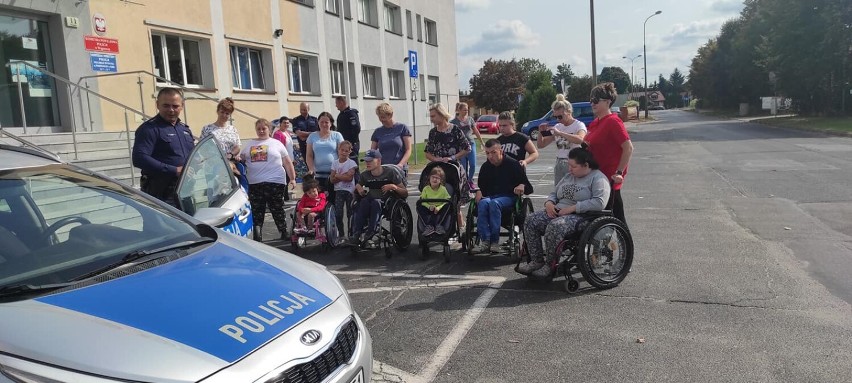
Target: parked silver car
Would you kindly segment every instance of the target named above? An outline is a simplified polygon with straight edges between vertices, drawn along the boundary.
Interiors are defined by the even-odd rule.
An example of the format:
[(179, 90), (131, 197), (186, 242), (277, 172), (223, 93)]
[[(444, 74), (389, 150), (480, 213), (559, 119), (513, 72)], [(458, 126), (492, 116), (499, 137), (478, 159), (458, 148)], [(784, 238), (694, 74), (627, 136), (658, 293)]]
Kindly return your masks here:
[[(200, 200), (228, 200), (229, 181), (214, 174), (185, 172), (209, 185), (202, 189), (190, 180), (182, 180), (189, 192), (183, 194), (195, 218), (122, 184), (31, 149), (0, 145), (0, 362), (0, 382), (368, 382), (371, 378), (372, 353), (370, 336), (340, 281), (321, 265), (213, 227), (228, 227), (236, 218), (233, 211)], [(203, 158), (210, 163), (222, 160), (214, 157)]]

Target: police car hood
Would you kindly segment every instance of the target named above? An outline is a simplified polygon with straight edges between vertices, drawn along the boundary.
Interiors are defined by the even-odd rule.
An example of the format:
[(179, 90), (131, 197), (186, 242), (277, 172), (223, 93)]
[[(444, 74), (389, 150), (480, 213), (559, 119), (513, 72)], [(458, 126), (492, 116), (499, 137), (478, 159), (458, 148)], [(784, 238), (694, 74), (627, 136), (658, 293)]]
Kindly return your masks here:
[(136, 273), (97, 284), (24, 301), (0, 304), (0, 350), (10, 355), (74, 370), (110, 377), (139, 381), (175, 382), (180, 381), (197, 381), (233, 363), (307, 319), (319, 313), (343, 294), (339, 283), (324, 267), (255, 242), (227, 235), (209, 247), (181, 259)]

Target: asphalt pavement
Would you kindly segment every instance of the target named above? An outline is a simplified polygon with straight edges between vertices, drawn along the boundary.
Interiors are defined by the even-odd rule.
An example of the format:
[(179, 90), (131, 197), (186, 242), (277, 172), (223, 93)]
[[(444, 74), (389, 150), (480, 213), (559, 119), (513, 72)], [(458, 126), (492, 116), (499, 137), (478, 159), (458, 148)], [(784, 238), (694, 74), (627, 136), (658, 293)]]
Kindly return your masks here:
[[(582, 281), (579, 293), (565, 293), (561, 279), (548, 284), (535, 283), (514, 272), (512, 260), (500, 255), (467, 257), (456, 253), (447, 264), (438, 255), (422, 261), (416, 243), (388, 260), (380, 250), (353, 257), (346, 248), (323, 252), (318, 245), (300, 250), (299, 255), (327, 266), (344, 282), (373, 337), (375, 381), (410, 382), (532, 382), (557, 381), (672, 382), (787, 382), (794, 381), (843, 382), (852, 380), (852, 306), (852, 230), (851, 139), (769, 127), (746, 122), (723, 120), (676, 110), (653, 112), (658, 121), (628, 126), (635, 149), (623, 195), (636, 250), (632, 272), (620, 286), (609, 290), (595, 290)], [(535, 187), (534, 204), (537, 211), (552, 188), (552, 165), (555, 149), (550, 146), (528, 170)], [(289, 243), (268, 240), (268, 244), (289, 251)]]

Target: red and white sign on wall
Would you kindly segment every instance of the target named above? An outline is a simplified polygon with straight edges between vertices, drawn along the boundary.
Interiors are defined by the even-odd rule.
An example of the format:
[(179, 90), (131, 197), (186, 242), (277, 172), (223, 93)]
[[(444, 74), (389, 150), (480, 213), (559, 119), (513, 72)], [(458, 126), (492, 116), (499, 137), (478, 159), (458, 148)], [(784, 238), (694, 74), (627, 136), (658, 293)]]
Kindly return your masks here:
[(118, 40), (116, 39), (99, 37), (97, 36), (84, 36), (85, 50), (90, 51), (108, 53), (119, 54), (119, 49)]
[(107, 31), (107, 25), (105, 17), (99, 13), (95, 13), (93, 16), (93, 24), (96, 35), (102, 36), (106, 35)]

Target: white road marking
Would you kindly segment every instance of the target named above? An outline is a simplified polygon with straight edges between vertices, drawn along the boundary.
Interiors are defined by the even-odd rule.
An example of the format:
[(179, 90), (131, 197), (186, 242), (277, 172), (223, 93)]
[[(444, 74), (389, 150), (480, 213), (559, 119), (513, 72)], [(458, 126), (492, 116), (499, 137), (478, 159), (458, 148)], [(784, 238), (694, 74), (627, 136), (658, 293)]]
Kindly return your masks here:
[(433, 381), (444, 366), (449, 360), (458, 346), (485, 310), (504, 282), (507, 278), (498, 276), (477, 276), (437, 274), (425, 275), (406, 273), (390, 273), (367, 271), (330, 271), (334, 274), (341, 275), (420, 279), (442, 280), (438, 282), (401, 286), (353, 289), (347, 291), (351, 294), (416, 289), (432, 287), (466, 286), (474, 284), (488, 284), (488, 288), (480, 295), (438, 347), (429, 359), (429, 363), (420, 370), (418, 374), (413, 374), (374, 359), (373, 366), (374, 375), (388, 375), (398, 377), (404, 382), (419, 383), (427, 383)]

